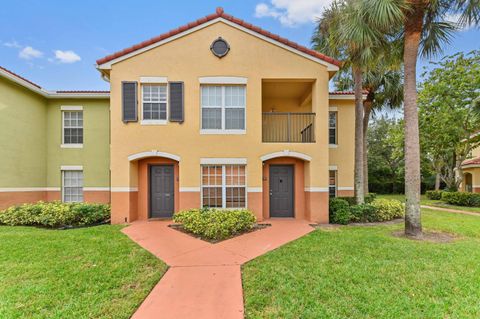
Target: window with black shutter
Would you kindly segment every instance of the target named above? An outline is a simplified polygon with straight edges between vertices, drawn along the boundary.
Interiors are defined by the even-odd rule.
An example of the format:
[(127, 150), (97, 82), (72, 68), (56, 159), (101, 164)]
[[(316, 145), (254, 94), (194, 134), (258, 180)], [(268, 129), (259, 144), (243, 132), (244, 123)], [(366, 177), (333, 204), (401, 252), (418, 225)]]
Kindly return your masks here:
[(137, 82), (122, 82), (122, 118), (123, 122), (136, 122), (138, 117), (137, 114)]
[(184, 82), (169, 82), (169, 108), (170, 106), (169, 118), (171, 122), (184, 122)]

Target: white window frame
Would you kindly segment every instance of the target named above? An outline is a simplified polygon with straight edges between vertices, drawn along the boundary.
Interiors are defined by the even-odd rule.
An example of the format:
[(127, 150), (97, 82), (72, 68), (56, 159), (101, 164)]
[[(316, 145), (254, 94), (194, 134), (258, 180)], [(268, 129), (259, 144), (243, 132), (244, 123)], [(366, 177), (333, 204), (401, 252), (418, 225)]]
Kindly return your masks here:
[[(200, 133), (205, 135), (212, 134), (226, 134), (237, 135), (246, 134), (247, 122), (247, 85), (243, 84), (215, 83), (215, 84), (208, 83), (206, 84), (201, 84), (200, 87)], [(244, 97), (245, 105), (243, 106), (244, 110), (244, 129), (225, 129), (225, 125), (226, 111), (224, 111), (228, 108), (241, 108), (238, 106), (226, 106), (225, 99), (225, 88), (228, 86), (243, 86), (245, 90), (244, 91)], [(220, 86), (222, 94), (222, 106), (202, 106), (202, 86)], [(221, 108), (221, 129), (203, 129), (203, 115), (202, 113), (204, 108)]]
[[(328, 133), (329, 147), (332, 148), (336, 148), (338, 145), (338, 111), (336, 110), (332, 110), (332, 108), (330, 108), (328, 115)], [(335, 142), (334, 144), (330, 143), (330, 131), (332, 128), (330, 125), (330, 114), (333, 113), (335, 114), (335, 128), (334, 126), (335, 132)]]
[[(83, 145), (85, 141), (84, 120), (84, 116), (83, 107), (81, 106), (61, 106), (61, 119), (62, 123), (61, 142), (61, 148), (83, 148)], [(83, 143), (65, 143), (65, 113), (68, 112), (81, 112), (82, 114), (82, 139)], [(68, 127), (71, 128), (81, 128), (79, 127)]]
[[(222, 192), (221, 194), (222, 198), (222, 207), (216, 207), (214, 208), (221, 209), (233, 210), (238, 209), (248, 209), (248, 200), (247, 165), (243, 164), (220, 164), (214, 163), (216, 164), (201, 164), (200, 169), (200, 176), (201, 184), (200, 189), (201, 203), (201, 207), (204, 207), (203, 198), (203, 191), (204, 187), (220, 187), (217, 185), (203, 185), (203, 166), (222, 166), (222, 182), (221, 186)], [(226, 203), (227, 199), (226, 192), (227, 186), (232, 187), (245, 187), (245, 207), (226, 207)], [(244, 185), (226, 185), (226, 166), (243, 166), (245, 170), (245, 181)]]
[[(338, 195), (338, 171), (335, 169), (329, 169), (329, 184), (328, 188), (329, 198), (330, 196), (330, 188), (333, 187), (335, 188), (335, 192), (334, 197), (337, 197)], [(335, 176), (335, 184), (333, 185), (330, 184), (330, 173), (333, 172), (334, 172)]]
[[(155, 81), (148, 81), (143, 79), (142, 77), (140, 95), (141, 93), (141, 118), (140, 125), (166, 125), (168, 121), (169, 115), (169, 93), (168, 82), (163, 82), (163, 78), (154, 78)], [(143, 110), (144, 106), (144, 97), (143, 88), (146, 86), (166, 86), (166, 98), (165, 102), (166, 108), (166, 120), (158, 119), (150, 119), (144, 120), (144, 114)], [(162, 103), (161, 101), (157, 103)]]
[[(84, 202), (84, 182), (83, 167), (81, 166), (62, 166), (61, 169), (61, 194), (62, 202), (71, 203), (82, 202)], [(81, 201), (69, 201), (67, 202), (65, 199), (65, 187), (66, 189), (65, 182), (65, 173), (68, 172), (81, 172), (82, 174), (82, 187), (81, 185), (82, 193), (81, 195), (82, 197)]]

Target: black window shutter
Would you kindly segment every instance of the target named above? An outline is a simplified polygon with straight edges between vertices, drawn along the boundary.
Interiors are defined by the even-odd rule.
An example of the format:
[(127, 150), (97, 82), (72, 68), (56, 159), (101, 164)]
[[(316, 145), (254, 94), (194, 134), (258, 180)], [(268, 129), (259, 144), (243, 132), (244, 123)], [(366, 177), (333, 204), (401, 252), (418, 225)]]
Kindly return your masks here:
[(124, 123), (131, 122), (137, 122), (137, 82), (122, 82), (122, 119)]
[(172, 122), (184, 122), (184, 82), (169, 82), (169, 105), (170, 109), (169, 116), (169, 120)]

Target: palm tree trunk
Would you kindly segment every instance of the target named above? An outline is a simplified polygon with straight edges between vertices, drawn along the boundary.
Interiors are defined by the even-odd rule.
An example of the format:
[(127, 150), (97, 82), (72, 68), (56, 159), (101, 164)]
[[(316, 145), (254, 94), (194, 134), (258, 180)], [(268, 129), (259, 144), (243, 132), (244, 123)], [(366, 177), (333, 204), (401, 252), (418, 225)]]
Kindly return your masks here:
[(372, 102), (372, 101), (367, 98), (364, 103), (363, 129), (363, 168), (364, 190), (364, 195), (367, 195), (369, 193), (368, 176), (368, 148), (367, 137), (369, 121), (371, 112)]
[(405, 79), (404, 88), (404, 108), (405, 130), (405, 188), (406, 202), (405, 233), (407, 236), (418, 237), (422, 237), (422, 230), (420, 206), (420, 192), (421, 188), (420, 169), (420, 156), (419, 133), (417, 103), (416, 76), (416, 65), (421, 34), (423, 26), (424, 10), (425, 8), (422, 0), (410, 0), (411, 10), (406, 12), (404, 54), (404, 75)]
[(362, 89), (362, 73), (361, 69), (357, 67), (353, 67), (354, 84), (355, 98), (355, 162), (354, 175), (355, 197), (356, 204), (360, 204), (364, 203), (364, 179), (363, 172), (364, 168), (363, 163), (363, 112)]

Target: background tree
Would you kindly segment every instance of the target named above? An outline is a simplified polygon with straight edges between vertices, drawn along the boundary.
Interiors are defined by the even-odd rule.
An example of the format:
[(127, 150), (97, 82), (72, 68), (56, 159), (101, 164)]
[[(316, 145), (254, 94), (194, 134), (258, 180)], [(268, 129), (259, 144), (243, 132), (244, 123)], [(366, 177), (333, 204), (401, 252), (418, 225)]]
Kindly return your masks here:
[(364, 115), (364, 108), (362, 99), (363, 87), (363, 73), (379, 61), (380, 52), (389, 44), (387, 31), (391, 26), (384, 29), (372, 26), (372, 19), (362, 1), (350, 0), (339, 0), (333, 2), (331, 6), (325, 10), (318, 22), (312, 40), (315, 49), (341, 60), (345, 62), (344, 69), (351, 71), (355, 96), (355, 167), (354, 178), (356, 202), (360, 204), (364, 201), (364, 144), (364, 131), (363, 127)]
[(472, 134), (480, 129), (480, 116), (476, 109), (476, 102), (480, 97), (480, 51), (473, 51), (467, 54), (461, 53), (446, 57), (437, 63), (433, 63), (438, 67), (423, 75), (423, 82), (420, 88), (418, 101), (421, 144), (424, 156), (428, 159), (432, 167), (448, 188), (457, 190), (463, 179), (461, 164), (471, 153), (472, 149), (480, 145), (480, 137), (470, 138)]

